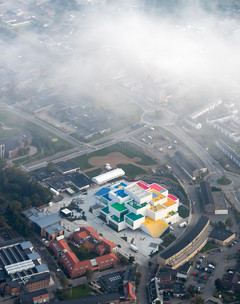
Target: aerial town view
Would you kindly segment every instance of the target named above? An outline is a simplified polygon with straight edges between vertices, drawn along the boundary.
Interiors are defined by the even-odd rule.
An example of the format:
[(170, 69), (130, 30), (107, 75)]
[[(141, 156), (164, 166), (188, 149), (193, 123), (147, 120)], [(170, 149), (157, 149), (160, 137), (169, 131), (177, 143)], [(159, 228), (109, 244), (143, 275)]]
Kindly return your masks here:
[(240, 303), (240, 0), (0, 0), (0, 304), (35, 304), (44, 303), (67, 304), (135, 304)]

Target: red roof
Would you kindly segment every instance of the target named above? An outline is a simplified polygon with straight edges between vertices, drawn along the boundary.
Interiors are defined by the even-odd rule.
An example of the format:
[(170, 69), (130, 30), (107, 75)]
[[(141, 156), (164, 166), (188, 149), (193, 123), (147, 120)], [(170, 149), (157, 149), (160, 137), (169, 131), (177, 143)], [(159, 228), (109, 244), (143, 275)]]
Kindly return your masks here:
[(164, 190), (164, 188), (160, 186), (159, 185), (154, 183), (155, 184), (152, 184), (148, 187), (151, 189), (155, 190), (159, 192), (159, 191)]
[(146, 190), (149, 188), (149, 185), (142, 181), (138, 181), (140, 182), (137, 182), (137, 185), (143, 189)]
[(73, 268), (79, 263), (79, 259), (77, 257), (74, 252), (70, 251), (67, 252), (62, 255), (61, 254), (60, 261), (68, 268), (72, 267)]
[(78, 232), (75, 232), (78, 237), (84, 239), (88, 237), (89, 235), (90, 234), (86, 231), (82, 231)]
[(91, 243), (87, 241), (87, 242), (84, 243), (84, 247), (85, 246), (90, 249), (90, 250), (95, 248), (95, 246)]
[(174, 196), (170, 194), (169, 193), (168, 198), (169, 198), (175, 201), (176, 201), (178, 200), (179, 199)]
[(105, 244), (101, 244), (96, 247), (100, 250), (98, 251), (104, 251), (102, 250), (106, 249), (104, 245)]
[(127, 282), (124, 286), (124, 293), (126, 297), (126, 299), (135, 299), (135, 288), (133, 284), (129, 282)]
[(65, 239), (61, 239), (63, 240), (53, 242), (58, 246), (61, 251), (65, 250), (63, 249), (70, 251), (71, 251), (71, 250), (67, 243)]
[[(111, 262), (116, 261), (120, 261), (119, 260), (115, 255), (116, 254), (111, 253), (106, 255), (100, 256), (95, 258), (98, 264), (98, 266), (101, 262), (108, 263), (107, 261)], [(110, 260), (113, 259), (113, 260), (112, 261)]]
[(82, 227), (81, 226), (80, 231), (84, 231), (85, 230), (89, 232), (90, 233), (96, 233), (96, 231), (92, 228), (88, 226), (84, 226), (86, 227)]

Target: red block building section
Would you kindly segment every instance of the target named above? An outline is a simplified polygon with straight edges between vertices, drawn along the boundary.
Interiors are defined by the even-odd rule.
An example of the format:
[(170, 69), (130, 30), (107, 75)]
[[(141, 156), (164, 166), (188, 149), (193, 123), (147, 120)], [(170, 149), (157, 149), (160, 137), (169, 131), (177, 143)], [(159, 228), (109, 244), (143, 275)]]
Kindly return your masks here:
[(95, 252), (100, 255), (107, 253), (117, 252), (117, 248), (116, 244), (106, 239), (102, 236), (98, 234), (95, 230), (90, 227), (81, 227), (79, 232), (74, 232), (71, 236), (70, 234), (70, 239), (74, 240), (78, 245), (84, 244), (86, 246), (91, 250), (89, 251)]
[(104, 269), (115, 266), (119, 263), (119, 259), (115, 255), (113, 252), (117, 251), (117, 246), (112, 242), (99, 235), (98, 235), (96, 231), (89, 227), (81, 227), (79, 232), (74, 232), (71, 236), (70, 234), (70, 239), (79, 245), (83, 244), (89, 248), (91, 252), (95, 252), (100, 255), (94, 259), (82, 261), (79, 260), (75, 254), (67, 244), (66, 240), (54, 241), (50, 243), (50, 246), (57, 257), (63, 266), (69, 274), (71, 278), (74, 278), (85, 274), (86, 270), (89, 269), (94, 271)]

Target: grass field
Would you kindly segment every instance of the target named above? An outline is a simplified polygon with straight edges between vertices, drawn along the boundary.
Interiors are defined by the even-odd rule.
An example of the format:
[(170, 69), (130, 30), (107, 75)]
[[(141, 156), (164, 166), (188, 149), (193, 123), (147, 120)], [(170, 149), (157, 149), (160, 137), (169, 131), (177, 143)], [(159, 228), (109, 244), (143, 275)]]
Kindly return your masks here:
[(126, 176), (131, 177), (133, 177), (139, 175), (146, 174), (146, 171), (143, 169), (139, 167), (132, 164), (121, 164), (117, 165), (118, 168), (122, 168), (124, 171)]
[(85, 173), (89, 178), (92, 178), (102, 173), (102, 171), (99, 167), (98, 169), (96, 169), (89, 171)]
[(85, 297), (89, 295), (89, 293), (93, 291), (88, 285), (83, 284), (75, 287), (63, 290), (60, 292), (63, 299), (71, 299)]
[(128, 143), (122, 142), (118, 143), (110, 146), (93, 152), (87, 155), (83, 155), (73, 159), (72, 160), (75, 164), (80, 166), (81, 170), (85, 170), (93, 167), (87, 161), (91, 158), (97, 156), (105, 156), (113, 152), (119, 152), (131, 159), (132, 158), (137, 157), (141, 158), (141, 160), (135, 163), (137, 164), (146, 166), (151, 165), (155, 165), (156, 163), (152, 158), (140, 151)]
[(178, 211), (179, 215), (183, 218), (187, 218), (189, 215), (189, 211), (190, 213), (189, 208), (186, 207), (182, 205), (178, 208)]

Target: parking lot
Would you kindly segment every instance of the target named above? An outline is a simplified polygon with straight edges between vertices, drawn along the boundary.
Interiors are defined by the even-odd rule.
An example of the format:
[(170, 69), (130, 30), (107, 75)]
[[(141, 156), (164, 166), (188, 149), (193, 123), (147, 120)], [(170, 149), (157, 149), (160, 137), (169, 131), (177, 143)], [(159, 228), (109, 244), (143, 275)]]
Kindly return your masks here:
[(213, 250), (203, 253), (199, 253), (196, 257), (194, 263), (187, 280), (187, 286), (192, 285), (199, 289), (203, 295), (205, 299), (212, 296), (213, 292), (215, 289), (215, 280), (218, 278), (222, 278), (224, 274), (229, 270), (234, 268), (238, 259), (232, 258), (238, 251), (238, 240), (236, 240), (235, 243), (231, 242), (229, 247), (228, 245), (224, 247), (222, 246)]

